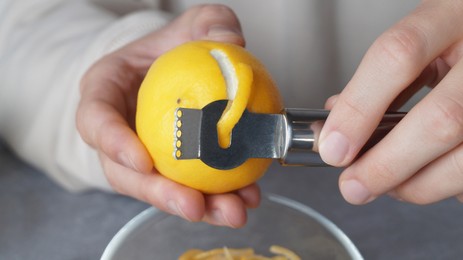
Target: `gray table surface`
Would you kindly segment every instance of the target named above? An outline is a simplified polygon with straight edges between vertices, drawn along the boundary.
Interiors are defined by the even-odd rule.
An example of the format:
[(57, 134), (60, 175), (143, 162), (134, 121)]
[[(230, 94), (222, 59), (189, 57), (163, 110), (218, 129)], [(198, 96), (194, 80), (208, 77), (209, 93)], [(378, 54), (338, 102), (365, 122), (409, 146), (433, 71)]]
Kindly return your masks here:
[[(117, 231), (133, 217), (148, 207), (148, 205), (122, 196), (95, 191), (82, 194), (70, 194), (56, 185), (39, 172), (18, 160), (6, 149), (0, 145), (0, 259), (99, 259), (106, 246)], [(453, 199), (426, 206), (419, 206), (398, 202), (386, 197), (365, 206), (353, 206), (344, 202), (338, 191), (337, 180), (340, 170), (332, 168), (310, 168), (282, 167), (275, 164), (260, 182), (263, 192), (270, 192), (289, 197), (313, 208), (331, 220), (349, 236), (366, 259), (463, 259), (463, 226), (461, 222), (463, 215), (463, 205)]]

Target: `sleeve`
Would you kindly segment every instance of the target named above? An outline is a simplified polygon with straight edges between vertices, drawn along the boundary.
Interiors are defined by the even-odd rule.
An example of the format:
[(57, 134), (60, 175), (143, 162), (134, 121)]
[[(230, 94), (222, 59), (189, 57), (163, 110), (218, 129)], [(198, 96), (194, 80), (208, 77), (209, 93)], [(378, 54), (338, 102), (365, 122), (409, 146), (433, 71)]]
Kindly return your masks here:
[(0, 137), (21, 159), (45, 173), (52, 179), (70, 191), (80, 191), (91, 189), (111, 190), (100, 165), (97, 153), (82, 140), (75, 126), (75, 116), (79, 99), (79, 83), (82, 76), (91, 65), (102, 56), (164, 25), (168, 19), (168, 15), (156, 10), (142, 10), (119, 16), (88, 1), (58, 0), (37, 1), (33, 0), (2, 0), (0, 4)]

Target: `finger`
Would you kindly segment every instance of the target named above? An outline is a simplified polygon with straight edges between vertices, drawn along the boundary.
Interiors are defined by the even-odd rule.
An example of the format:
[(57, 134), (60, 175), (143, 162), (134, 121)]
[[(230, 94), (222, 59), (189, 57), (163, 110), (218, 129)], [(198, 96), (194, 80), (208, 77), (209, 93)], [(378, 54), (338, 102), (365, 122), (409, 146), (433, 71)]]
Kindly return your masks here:
[(200, 192), (179, 184), (170, 180), (155, 172), (148, 174), (143, 174), (136, 172), (131, 169), (122, 166), (114, 162), (108, 157), (101, 153), (101, 161), (108, 180), (114, 190), (120, 193), (150, 204), (159, 209), (181, 217), (190, 221), (199, 221), (203, 218), (205, 211), (205, 201), (203, 196)]
[(210, 40), (215, 41), (233, 43), (242, 46), (246, 45), (243, 35), (241, 26), (239, 20), (233, 10), (224, 5), (214, 4), (210, 4), (208, 5), (203, 5), (198, 7), (198, 14), (193, 21), (191, 26), (193, 39)]
[[(424, 68), (434, 60), (457, 39), (463, 32), (463, 27), (451, 25), (457, 21), (461, 21), (461, 15), (455, 10), (462, 10), (463, 3), (455, 1), (426, 1), (416, 10), (378, 38), (367, 52), (353, 77), (341, 94), (333, 108), (320, 136), (320, 154), (326, 163), (336, 166), (346, 166), (352, 161), (371, 135), (385, 112), (396, 97), (420, 75)], [(431, 15), (434, 19), (429, 19)]]
[(403, 183), (394, 190), (394, 197), (400, 198), (401, 200), (417, 204), (429, 204), (451, 197), (463, 194), (463, 144), (460, 144), (459, 146), (428, 165), (422, 169), (410, 179)]
[(84, 139), (94, 148), (103, 152), (110, 157), (113, 161), (139, 172), (149, 173), (152, 168), (152, 162), (143, 145), (139, 141), (137, 136), (122, 117), (112, 109), (114, 108), (106, 103), (100, 103), (94, 102), (90, 104), (83, 104), (79, 118), (86, 118), (79, 120), (82, 122), (79, 128), (82, 136), (88, 136)]
[(160, 30), (148, 35), (140, 40), (143, 44), (139, 45), (133, 42), (134, 51), (138, 52), (137, 56), (143, 58), (141, 64), (135, 66), (145, 67), (161, 54), (174, 47), (183, 43), (194, 40), (207, 40), (232, 43), (237, 45), (244, 46), (245, 42), (239, 20), (235, 13), (229, 8), (223, 5), (217, 4), (205, 4), (195, 6), (189, 9), (170, 23)]
[(240, 189), (235, 192), (242, 200), (247, 208), (256, 208), (259, 206), (261, 198), (260, 189), (258, 185), (256, 184), (252, 184), (250, 185)]
[(380, 142), (344, 171), (340, 178), (340, 185), (341, 191), (346, 200), (354, 204), (361, 204), (369, 201), (375, 197), (388, 191), (399, 185), (435, 159), (443, 155), (463, 142), (463, 93), (459, 83), (463, 81), (463, 60), (451, 69), (446, 77), (419, 103), (415, 106), (395, 128)]
[(206, 203), (207, 207), (205, 217), (204, 215), (203, 221), (214, 225), (225, 226), (236, 228), (243, 226), (246, 222), (247, 218), (246, 209), (243, 202), (240, 197), (233, 193), (225, 193), (227, 194), (207, 195), (206, 198)]
[(433, 87), (437, 85), (444, 77), (450, 69), (449, 65), (445, 61), (438, 57), (437, 59), (424, 69), (420, 76), (410, 85), (406, 89), (402, 91), (399, 95), (393, 102), (388, 109), (390, 111), (397, 111), (414, 95), (424, 87)]
[(244, 41), (241, 26), (238, 18), (232, 9), (224, 5), (218, 4), (203, 4), (201, 5), (197, 5), (190, 8), (162, 30), (162, 33), (168, 33), (172, 36), (179, 35), (178, 40), (182, 41), (197, 40), (201, 39), (206, 40), (224, 41), (231, 42), (242, 45), (244, 45)]
[(153, 166), (152, 159), (128, 122), (128, 118), (134, 118), (134, 108), (130, 108), (131, 94), (127, 86), (130, 86), (138, 82), (135, 78), (130, 77), (131, 73), (127, 71), (121, 72), (126, 66), (115, 64), (106, 60), (101, 60), (100, 65), (90, 69), (82, 81), (81, 98), (77, 113), (77, 127), (83, 139), (94, 148), (103, 152), (110, 157), (112, 161), (116, 161), (125, 166), (140, 172), (150, 172)]

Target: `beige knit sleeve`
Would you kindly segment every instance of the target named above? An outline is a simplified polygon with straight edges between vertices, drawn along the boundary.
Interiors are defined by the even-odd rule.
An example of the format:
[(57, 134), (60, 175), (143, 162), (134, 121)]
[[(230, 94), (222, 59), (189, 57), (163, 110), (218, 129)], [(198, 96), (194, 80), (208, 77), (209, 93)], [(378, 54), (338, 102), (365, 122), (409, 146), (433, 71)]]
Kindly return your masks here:
[[(76, 130), (75, 117), (79, 96), (79, 83), (82, 76), (89, 67), (102, 56), (164, 25), (169, 18), (164, 13), (154, 10), (137, 11), (121, 16), (88, 1), (27, 1), (3, 0), (0, 6), (0, 138), (23, 160), (42, 171), (59, 184), (71, 191), (80, 191), (93, 188), (111, 190), (105, 178), (96, 152), (85, 143)], [(43, 5), (33, 4), (39, 2)]]

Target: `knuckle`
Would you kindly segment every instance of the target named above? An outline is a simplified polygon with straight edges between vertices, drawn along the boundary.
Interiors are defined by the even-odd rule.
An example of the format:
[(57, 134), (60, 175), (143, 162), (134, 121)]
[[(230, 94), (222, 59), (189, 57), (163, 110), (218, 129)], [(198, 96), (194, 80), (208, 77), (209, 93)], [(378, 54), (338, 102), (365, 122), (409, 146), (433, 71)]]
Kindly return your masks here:
[(376, 45), (379, 49), (378, 51), (382, 54), (377, 57), (382, 57), (385, 64), (391, 67), (395, 67), (399, 68), (398, 71), (406, 75), (412, 73), (414, 74), (419, 72), (419, 67), (415, 64), (422, 64), (426, 56), (428, 45), (426, 36), (422, 29), (409, 23), (403, 22), (383, 34), (376, 43)]
[(362, 106), (365, 103), (351, 95), (347, 95), (343, 97), (342, 102), (345, 106), (344, 107), (353, 112), (356, 116), (357, 117), (359, 116), (364, 119), (368, 118), (369, 116), (366, 111), (370, 111)]
[(442, 96), (434, 101), (431, 108), (426, 110), (426, 115), (422, 117), (424, 121), (424, 129), (428, 131), (433, 138), (439, 142), (446, 144), (453, 143), (463, 140), (463, 105), (457, 100), (451, 97)]
[(379, 190), (378, 195), (386, 191), (388, 187), (400, 182), (397, 172), (393, 167), (391, 163), (385, 162), (380, 160), (376, 160), (375, 162), (371, 164), (368, 168), (368, 172), (373, 176), (370, 182), (374, 185), (372, 190)]

